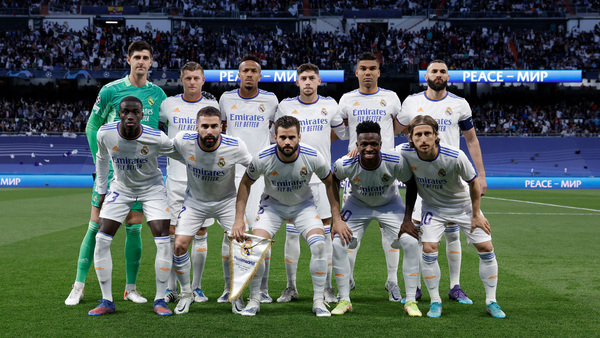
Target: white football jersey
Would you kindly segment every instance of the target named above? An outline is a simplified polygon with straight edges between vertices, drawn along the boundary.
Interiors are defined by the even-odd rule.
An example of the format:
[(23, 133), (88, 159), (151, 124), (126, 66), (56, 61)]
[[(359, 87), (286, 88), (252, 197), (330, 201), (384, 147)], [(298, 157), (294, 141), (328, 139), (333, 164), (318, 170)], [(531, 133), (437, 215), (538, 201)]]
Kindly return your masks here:
[(107, 190), (109, 163), (112, 162), (114, 171), (111, 187), (115, 190), (135, 195), (146, 192), (150, 186), (164, 185), (162, 173), (158, 167), (158, 155), (167, 155), (174, 158), (181, 158), (174, 148), (172, 142), (162, 131), (143, 125), (139, 136), (135, 139), (131, 140), (123, 138), (120, 134), (119, 129), (120, 122), (113, 122), (102, 126), (97, 133), (98, 149), (96, 164), (96, 189), (99, 194), (105, 194)]
[(337, 160), (334, 165), (334, 173), (339, 181), (343, 180), (347, 178), (352, 187), (349, 199), (352, 199), (355, 204), (367, 207), (375, 207), (384, 205), (395, 199), (399, 195), (398, 186), (396, 179), (405, 182), (411, 179), (412, 174), (405, 160), (397, 154), (390, 151), (381, 151), (380, 164), (376, 169), (368, 170), (362, 167), (360, 163), (360, 155), (356, 156), (352, 158), (345, 156)]
[[(397, 118), (398, 122), (404, 126), (408, 126), (411, 120), (418, 115), (428, 115), (434, 118), (438, 122), (439, 128), (439, 136), (442, 143), (448, 144), (454, 147), (460, 147), (460, 129), (468, 130), (472, 128), (472, 123), (471, 119), (472, 113), (469, 104), (465, 99), (448, 92), (446, 96), (439, 100), (433, 100), (427, 97), (426, 91), (425, 91), (408, 96), (403, 103), (401, 112)], [(460, 124), (464, 122), (468, 124), (464, 129)]]
[(219, 101), (222, 121), (227, 122), (227, 127), (226, 134), (232, 136), (237, 137), (245, 142), (251, 155), (254, 156), (271, 143), (270, 134), (270, 125), (274, 120), (275, 114), (278, 104), (278, 99), (273, 93), (259, 89), (257, 95), (251, 98), (244, 98), (239, 95), (239, 89), (223, 93)]
[(264, 175), (265, 189), (262, 199), (271, 198), (279, 204), (292, 206), (300, 204), (313, 197), (309, 184), (310, 179), (313, 173), (321, 180), (326, 179), (330, 173), (330, 163), (326, 162), (325, 158), (313, 148), (300, 142), (298, 149), (298, 154), (295, 160), (291, 162), (284, 162), (278, 157), (276, 144), (270, 146), (262, 151), (254, 157), (246, 172), (250, 179), (255, 181)]
[(453, 209), (471, 202), (468, 185), (464, 182), (469, 182), (477, 177), (477, 172), (467, 157), (465, 153), (458, 148), (441, 143), (439, 145), (438, 154), (434, 160), (422, 160), (415, 149), (410, 147), (408, 143), (403, 143), (396, 148), (407, 161), (410, 167), (416, 181), (419, 195), (425, 204), (436, 208), (447, 209)]
[[(328, 163), (331, 163), (331, 129), (342, 139), (347, 137), (345, 132), (346, 128), (340, 115), (339, 115), (337, 102), (332, 97), (327, 97), (319, 96), (315, 102), (309, 103), (304, 103), (297, 97), (284, 99), (279, 105), (275, 118), (275, 120), (283, 116), (292, 116), (298, 119), (300, 123), (300, 133), (303, 143), (307, 144), (316, 149), (319, 153), (323, 155)], [(313, 175), (311, 182), (316, 183), (321, 181)]]
[(207, 202), (220, 201), (235, 196), (236, 192), (235, 183), (235, 170), (236, 164), (240, 164), (247, 167), (252, 158), (248, 151), (244, 142), (237, 138), (224, 135), (220, 135), (220, 142), (217, 148), (211, 151), (206, 151), (200, 146), (199, 139), (199, 134), (196, 132), (179, 132), (174, 140), (174, 146), (184, 159), (187, 176), (187, 193), (193, 198), (197, 200)]
[(341, 117), (348, 122), (349, 143), (348, 150), (353, 150), (356, 146), (357, 138), (356, 131), (356, 127), (360, 122), (369, 120), (376, 122), (380, 125), (381, 129), (382, 149), (394, 149), (395, 143), (394, 138), (393, 121), (401, 110), (401, 103), (396, 93), (392, 91), (380, 88), (374, 94), (364, 94), (358, 89), (352, 91), (344, 94), (341, 98), (339, 104)]
[[(181, 94), (169, 97), (162, 102), (160, 109), (160, 122), (167, 124), (167, 136), (172, 139), (181, 131), (192, 132), (196, 132), (197, 120), (197, 114), (199, 110), (207, 106), (211, 106), (219, 109), (218, 102), (204, 97), (196, 101), (186, 101)], [(168, 159), (167, 164), (167, 176), (175, 181), (186, 182), (186, 166), (179, 161)]]

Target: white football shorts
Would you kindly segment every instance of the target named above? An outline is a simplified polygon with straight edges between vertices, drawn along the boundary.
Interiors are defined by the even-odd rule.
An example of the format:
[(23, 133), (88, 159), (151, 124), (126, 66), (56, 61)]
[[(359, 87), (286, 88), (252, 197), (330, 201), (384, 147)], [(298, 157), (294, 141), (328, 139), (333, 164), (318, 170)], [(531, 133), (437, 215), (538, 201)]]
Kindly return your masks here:
[(388, 203), (382, 206), (372, 207), (365, 207), (354, 202), (354, 198), (350, 196), (345, 203), (341, 213), (342, 218), (351, 229), (354, 237), (360, 240), (371, 221), (376, 220), (381, 224), (385, 235), (388, 239), (390, 243), (397, 239), (404, 216), (405, 207), (401, 196), (398, 196)]
[(436, 243), (440, 241), (443, 234), (449, 228), (454, 228), (459, 227), (466, 236), (469, 244), (482, 243), (482, 242), (491, 241), (491, 235), (486, 234), (482, 229), (477, 228), (470, 234), (472, 222), (472, 207), (471, 203), (456, 207), (456, 212), (449, 211), (448, 209), (441, 209), (428, 206), (426, 203), (422, 203), (421, 236), (421, 242), (429, 242)]
[(254, 225), (250, 228), (254, 229), (260, 229), (269, 233), (271, 238), (275, 235), (285, 220), (290, 220), (304, 239), (310, 231), (314, 229), (320, 229), (324, 231), (324, 228), (321, 219), (318, 214), (317, 209), (312, 199), (306, 201), (298, 205), (294, 206), (281, 205), (268, 197), (261, 201), (258, 213), (256, 217)]
[(175, 235), (194, 236), (202, 226), (206, 227), (206, 220), (210, 220), (217, 219), (224, 230), (230, 231), (234, 222), (235, 216), (235, 208), (236, 196), (224, 200), (207, 202), (196, 200), (189, 195), (186, 195), (179, 217), (175, 231)]
[(100, 217), (122, 223), (125, 219), (133, 204), (137, 201), (141, 203), (147, 221), (160, 220), (170, 220), (170, 215), (168, 208), (168, 204), (165, 187), (162, 185), (156, 185), (151, 187), (141, 195), (133, 196), (126, 193), (113, 190), (108, 192), (105, 197), (100, 213)]

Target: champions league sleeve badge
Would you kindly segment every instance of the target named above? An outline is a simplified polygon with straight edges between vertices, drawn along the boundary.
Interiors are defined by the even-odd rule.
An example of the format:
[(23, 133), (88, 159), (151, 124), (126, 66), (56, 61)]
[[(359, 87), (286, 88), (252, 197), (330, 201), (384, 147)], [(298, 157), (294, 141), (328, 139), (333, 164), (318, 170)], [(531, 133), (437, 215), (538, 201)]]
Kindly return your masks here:
[(229, 263), (231, 276), (229, 301), (232, 302), (238, 299), (248, 285), (250, 280), (254, 275), (259, 266), (264, 260), (266, 254), (270, 248), (273, 240), (245, 233), (246, 241), (241, 244), (232, 238), (230, 232), (227, 232), (227, 237), (230, 243), (230, 255)]

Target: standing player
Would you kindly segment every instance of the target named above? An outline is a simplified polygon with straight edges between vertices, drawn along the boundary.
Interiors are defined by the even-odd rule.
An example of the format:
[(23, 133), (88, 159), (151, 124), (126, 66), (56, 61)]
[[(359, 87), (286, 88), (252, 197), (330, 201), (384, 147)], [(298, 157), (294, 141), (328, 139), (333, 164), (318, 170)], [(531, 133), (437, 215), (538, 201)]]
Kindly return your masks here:
[[(339, 115), (337, 102), (333, 98), (320, 96), (316, 91), (321, 82), (319, 75), (319, 68), (315, 65), (308, 63), (298, 67), (296, 84), (300, 89), (299, 96), (283, 100), (279, 105), (276, 118), (283, 116), (294, 116), (300, 121), (300, 133), (303, 137), (303, 142), (314, 148), (325, 157), (327, 162), (331, 164), (331, 139), (347, 139), (347, 129)], [(338, 302), (331, 284), (331, 262), (332, 258), (330, 228), (331, 220), (330, 206), (327, 200), (327, 195), (324, 184), (314, 174), (309, 184), (316, 204), (318, 213), (324, 225), (326, 242), (328, 269), (325, 293), (325, 302)], [(299, 232), (293, 224), (287, 224), (286, 231), (285, 254), (285, 264), (287, 276), (287, 286), (276, 302), (287, 302), (298, 298), (296, 283), (297, 266), (300, 254)]]
[[(310, 178), (314, 172), (325, 183), (332, 214), (332, 231), (344, 234), (346, 239), (352, 235), (341, 219), (337, 192), (334, 191), (329, 162), (313, 148), (300, 143), (300, 123), (295, 117), (283, 116), (275, 122), (275, 136), (276, 144), (265, 149), (253, 158), (240, 185), (237, 198), (235, 222), (231, 234), (233, 238), (240, 242), (244, 240), (244, 224), (243, 217), (251, 185), (263, 175), (265, 183), (265, 190), (261, 202), (257, 220), (252, 229), (253, 235), (271, 239), (286, 219), (292, 221), (309, 245), (311, 252), (310, 271), (313, 283), (313, 311), (319, 318), (332, 315), (326, 307), (323, 294), (325, 286), (327, 265), (325, 247), (325, 235), (322, 222), (319, 218), (309, 185)], [(255, 277), (250, 280), (250, 302), (240, 314), (253, 317), (260, 310), (260, 286), (265, 265), (260, 264)]]
[[(466, 100), (447, 91), (447, 85), (449, 77), (447, 64), (441, 60), (433, 60), (428, 66), (425, 78), (428, 85), (427, 90), (407, 97), (403, 104), (402, 112), (397, 117), (398, 121), (402, 126), (402, 132), (406, 133), (406, 127), (416, 115), (428, 115), (434, 118), (440, 127), (439, 133), (441, 141), (454, 147), (460, 148), (460, 132), (464, 136), (470, 154), (478, 173), (481, 195), (485, 194), (487, 187), (484, 168), (480, 146), (473, 124), (470, 106)], [(460, 286), (461, 252), (460, 232), (458, 226), (451, 226), (446, 228), (444, 233), (446, 240), (446, 251), (450, 274), (450, 285), (449, 298), (463, 304), (469, 304), (473, 303), (467, 296)], [(413, 217), (418, 225), (421, 217), (420, 206), (420, 201), (418, 199)]]
[[(392, 151), (381, 151), (381, 143), (380, 126), (374, 121), (362, 121), (356, 127), (358, 156), (354, 157), (344, 156), (336, 161), (334, 167), (334, 180), (339, 187), (339, 180), (348, 179), (352, 187), (350, 195), (344, 204), (341, 215), (352, 231), (355, 240), (360, 240), (371, 221), (376, 220), (381, 225), (388, 242), (392, 242), (399, 237), (399, 241), (404, 252), (402, 270), (406, 288), (407, 302), (404, 308), (410, 316), (422, 316), (415, 299), (419, 276), (419, 254), (418, 233), (416, 228), (411, 222), (403, 223), (404, 211), (404, 204), (398, 192), (398, 186), (396, 179), (405, 182), (412, 178), (412, 174), (405, 160), (398, 156)], [(334, 270), (341, 300), (331, 314), (342, 314), (352, 309), (349, 296), (350, 289), (349, 285), (350, 269), (348, 257), (348, 244), (344, 245), (339, 235), (335, 234), (333, 242), (334, 262)]]
[[(258, 83), (261, 78), (261, 71), (260, 60), (254, 56), (249, 55), (242, 58), (239, 68), (238, 76), (240, 83), (240, 89), (223, 93), (220, 99), (220, 108), (227, 135), (238, 137), (246, 143), (248, 150), (253, 157), (270, 144), (270, 126), (273, 122), (278, 103), (277, 97), (273, 93), (258, 89)], [(250, 227), (254, 224), (257, 213), (261, 195), (264, 189), (264, 184), (259, 181), (251, 193), (245, 215)], [(270, 303), (272, 299), (268, 292), (268, 276), (270, 261), (270, 250), (265, 257), (264, 263), (266, 268), (261, 287), (261, 302)], [(225, 290), (217, 302), (227, 302), (229, 295), (229, 281), (225, 280)], [(245, 169), (239, 164), (236, 173), (236, 187), (240, 185)], [(223, 257), (228, 263), (228, 256)]]
[[(160, 121), (168, 125), (167, 134), (172, 140), (181, 131), (192, 132), (197, 130), (197, 114), (200, 109), (211, 106), (218, 109), (218, 101), (203, 96), (202, 87), (205, 80), (203, 69), (200, 64), (192, 61), (185, 64), (181, 69), (180, 78), (184, 90), (183, 94), (170, 97), (163, 101), (161, 108)], [(169, 203), (169, 208), (171, 215), (170, 232), (172, 243), (174, 241), (177, 218), (183, 202), (187, 185), (186, 165), (177, 161), (168, 160), (166, 186)], [(206, 226), (211, 226), (213, 222), (210, 218), (206, 223), (195, 235), (193, 243), (191, 260), (194, 266), (192, 288), (195, 302), (204, 302), (208, 301), (201, 287), (201, 280), (207, 253), (207, 237)], [(177, 300), (175, 270), (172, 270), (167, 291), (165, 298), (168, 303)], [(227, 248), (228, 253), (229, 243), (225, 236), (222, 252)]]
[[(130, 73), (127, 77), (112, 82), (102, 87), (92, 111), (86, 127), (86, 133), (92, 156), (95, 162), (98, 149), (96, 134), (103, 124), (112, 122), (118, 119), (119, 105), (123, 97), (134, 96), (142, 100), (144, 117), (141, 123), (152, 128), (158, 128), (160, 106), (166, 96), (163, 90), (147, 80), (147, 73), (153, 61), (151, 45), (143, 41), (134, 41), (128, 48), (127, 62), (130, 66)], [(127, 280), (123, 299), (139, 303), (148, 302), (136, 289), (136, 282), (142, 253), (141, 230), (144, 215), (140, 203), (133, 203), (132, 211), (125, 220), (126, 238), (125, 246), (126, 272)], [(77, 305), (83, 297), (85, 281), (93, 260), (100, 210), (99, 197), (94, 188), (91, 204), (91, 214), (87, 232), (81, 244), (78, 263), (76, 280), (68, 297), (65, 301), (66, 305)], [(109, 173), (110, 178), (112, 174), (112, 168)]]
[(498, 266), (491, 239), (491, 231), (489, 223), (480, 211), (481, 189), (477, 173), (463, 151), (456, 147), (440, 143), (438, 124), (430, 115), (417, 115), (408, 126), (408, 134), (410, 142), (397, 147), (411, 168), (419, 194), (422, 198), (422, 209), (421, 240), (423, 244), (422, 264), (423, 276), (431, 298), (430, 310), (426, 315), (436, 318), (441, 316), (442, 308), (439, 292), (440, 270), (437, 259), (439, 242), (446, 228), (450, 226), (459, 227), (467, 237), (469, 243), (475, 246), (479, 255), (479, 274), (485, 289), (487, 311), (495, 318), (505, 318), (505, 314), (496, 301), (496, 291), (498, 279)]
[[(210, 217), (218, 219), (224, 230), (231, 231), (235, 215), (235, 201), (236, 197), (235, 182), (235, 174), (236, 164), (247, 166), (252, 158), (248, 152), (245, 143), (237, 138), (221, 134), (221, 118), (219, 109), (208, 106), (197, 112), (197, 132), (182, 132), (178, 134), (174, 141), (175, 148), (186, 161), (187, 191), (176, 229), (175, 246), (175, 252), (173, 258), (173, 269), (177, 271), (177, 277), (182, 288), (181, 299), (175, 310), (177, 314), (188, 313), (190, 304), (196, 299), (196, 289), (192, 298), (192, 288), (190, 288), (190, 258), (188, 252), (189, 244), (204, 222)], [(234, 313), (243, 310), (243, 302), (241, 296), (233, 305)], [(229, 280), (230, 272), (229, 266), (223, 266), (223, 274)], [(223, 245), (222, 256), (229, 255), (229, 246)]]
[[(97, 307), (89, 312), (89, 316), (98, 316), (114, 312), (115, 308), (112, 295), (112, 260), (110, 248), (114, 236), (135, 202), (140, 202), (155, 240), (157, 251), (155, 260), (156, 290), (154, 305), (154, 312), (161, 316), (168, 316), (173, 314), (164, 301), (165, 290), (172, 264), (172, 251), (169, 239), (169, 215), (162, 173), (158, 167), (158, 155), (166, 155), (181, 159), (175, 151), (171, 140), (162, 131), (141, 125), (143, 110), (142, 100), (129, 95), (120, 102), (119, 121), (103, 125), (97, 134), (98, 148), (96, 167), (97, 175), (96, 191), (99, 195), (99, 203), (102, 207), (100, 213), (99, 224), (94, 255), (94, 263), (102, 294), (102, 299)], [(114, 174), (108, 191), (109, 169), (111, 162), (113, 163)]]
[[(380, 66), (376, 57), (371, 53), (364, 53), (358, 58), (356, 73), (359, 83), (359, 89), (344, 94), (341, 98), (339, 104), (342, 117), (349, 128), (349, 151), (354, 150), (357, 141), (356, 128), (361, 121), (375, 121), (381, 126), (382, 149), (394, 149), (394, 129), (400, 129), (395, 117), (401, 110), (401, 103), (395, 92), (378, 87), (378, 79), (380, 75)], [(382, 235), (382, 245), (385, 253), (388, 274), (385, 287), (389, 294), (389, 300), (395, 302), (401, 301), (401, 296), (397, 278), (399, 258), (399, 250), (391, 247), (384, 230), (380, 228)], [(360, 246), (359, 241), (356, 248), (349, 253), (351, 272), (350, 278), (351, 290), (354, 286), (353, 271), (357, 253)], [(345, 181), (344, 188), (346, 197), (348, 193), (349, 185)]]

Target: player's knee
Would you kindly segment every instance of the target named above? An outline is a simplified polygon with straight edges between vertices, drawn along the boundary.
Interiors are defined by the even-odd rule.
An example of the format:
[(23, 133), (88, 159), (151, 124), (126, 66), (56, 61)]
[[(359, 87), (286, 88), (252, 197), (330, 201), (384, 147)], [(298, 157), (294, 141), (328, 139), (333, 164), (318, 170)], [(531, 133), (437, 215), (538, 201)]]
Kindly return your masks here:
[(438, 247), (437, 243), (428, 242), (424, 242), (423, 245), (423, 252), (426, 253), (433, 253), (437, 252)]
[(476, 243), (474, 245), (480, 254), (481, 253), (489, 252), (493, 251), (493, 246), (491, 241), (486, 241), (488, 242)]
[(447, 243), (456, 242), (460, 242), (460, 231), (454, 231), (452, 232), (444, 232), (444, 233)]
[(325, 250), (325, 240), (324, 235), (311, 235), (307, 240), (309, 244), (311, 252), (311, 253), (314, 257), (323, 258), (324, 258), (326, 253)]
[(412, 236), (404, 232), (400, 238), (400, 242), (402, 246), (402, 249), (406, 251), (409, 250), (411, 251), (418, 250), (419, 246), (418, 240)]
[(200, 228), (196, 234), (198, 236), (203, 236), (207, 234), (207, 227), (203, 227), (201, 228)]

